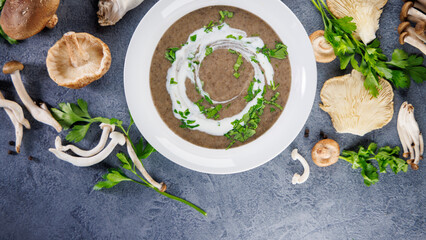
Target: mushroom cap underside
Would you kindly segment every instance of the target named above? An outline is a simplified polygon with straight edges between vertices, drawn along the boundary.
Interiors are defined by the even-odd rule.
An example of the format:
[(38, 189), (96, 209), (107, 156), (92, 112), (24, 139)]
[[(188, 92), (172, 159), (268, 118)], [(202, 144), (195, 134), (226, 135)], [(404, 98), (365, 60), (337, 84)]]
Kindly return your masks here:
[(324, 36), (324, 31), (322, 30), (318, 30), (314, 32), (309, 36), (314, 52), (315, 58), (317, 62), (326, 63), (333, 61), (336, 57), (333, 47), (328, 43)]
[(87, 33), (74, 33), (76, 37), (81, 50), (87, 53), (89, 57), (88, 61), (84, 64), (77, 67), (74, 67), (71, 62), (65, 39), (62, 38), (54, 44), (48, 52), (46, 63), (48, 69), (49, 75), (58, 85), (76, 89), (81, 88), (102, 77), (109, 69), (111, 62), (111, 55), (108, 46), (101, 40)]
[(315, 164), (320, 167), (326, 167), (331, 165), (337, 162), (339, 158), (340, 154), (340, 147), (338, 143), (334, 140), (330, 139), (323, 139), (315, 144), (313, 148), (311, 153), (312, 159)]
[(32, 0), (7, 0), (1, 13), (0, 20), (0, 24), (3, 30), (8, 36), (17, 40), (22, 40), (30, 37), (38, 33), (43, 29), (44, 29), (47, 23), (52, 17), (55, 14), (61, 0), (40, 0), (36, 1)]
[(394, 93), (389, 82), (380, 78), (379, 84), (383, 87), (379, 91), (379, 95), (374, 97), (365, 89), (364, 84), (365, 77), (359, 71), (353, 70), (351, 74), (335, 77), (330, 79), (325, 82), (320, 94), (321, 100), (320, 108), (330, 115), (333, 125), (337, 132), (342, 133), (349, 133), (362, 136), (373, 130), (381, 128), (390, 122), (393, 116), (394, 109), (393, 102)]

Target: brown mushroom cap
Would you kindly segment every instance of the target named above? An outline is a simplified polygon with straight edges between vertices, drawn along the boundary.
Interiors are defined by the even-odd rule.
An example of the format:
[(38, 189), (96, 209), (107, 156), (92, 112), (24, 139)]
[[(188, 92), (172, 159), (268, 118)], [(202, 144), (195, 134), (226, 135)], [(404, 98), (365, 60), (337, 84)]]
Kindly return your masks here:
[(406, 21), (405, 22), (401, 22), (399, 25), (397, 30), (400, 35), (405, 29), (406, 29), (411, 26), (410, 22)]
[(314, 52), (315, 58), (317, 62), (326, 63), (328, 63), (332, 61), (336, 58), (333, 47), (328, 43), (324, 37), (324, 31), (322, 30), (318, 30), (314, 32), (309, 36)]
[(48, 72), (51, 79), (55, 81), (58, 85), (75, 89), (81, 88), (100, 78), (109, 70), (111, 62), (111, 55), (108, 46), (101, 40), (88, 33), (80, 33), (68, 32), (49, 49), (46, 61)]
[(415, 27), (415, 32), (420, 35), (424, 36), (425, 35), (426, 23), (426, 22), (422, 21), (420, 22), (418, 22)]
[(413, 2), (409, 1), (407, 2), (402, 6), (400, 14), (400, 20), (401, 22), (405, 21), (405, 20), (408, 16), (408, 11), (414, 4)]
[(5, 33), (10, 37), (19, 40), (28, 38), (36, 34), (42, 30), (55, 13), (59, 5), (60, 0), (7, 0), (2, 11), (0, 19), (0, 24)]
[(24, 65), (18, 61), (9, 61), (11, 62), (7, 62), (3, 67), (3, 73), (6, 74), (10, 74), (16, 71), (17, 70), (22, 71), (24, 69)]
[(402, 32), (399, 37), (399, 43), (402, 45), (406, 42), (404, 41), (406, 36), (410, 35), (409, 34), (408, 32)]
[(340, 149), (339, 144), (335, 141), (331, 139), (324, 139), (315, 144), (315, 145), (312, 149), (312, 159), (315, 164), (320, 167), (326, 167), (331, 165), (337, 162), (339, 158), (340, 153)]

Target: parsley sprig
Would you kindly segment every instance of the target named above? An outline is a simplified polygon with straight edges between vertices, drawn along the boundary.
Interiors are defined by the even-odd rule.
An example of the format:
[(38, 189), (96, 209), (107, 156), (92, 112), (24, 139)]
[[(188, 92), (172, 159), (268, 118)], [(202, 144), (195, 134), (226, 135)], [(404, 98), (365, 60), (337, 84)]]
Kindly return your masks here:
[[(85, 136), (92, 123), (105, 123), (114, 125), (120, 129), (130, 142), (137, 156), (142, 164), (142, 159), (149, 157), (152, 153), (156, 151), (149, 143), (144, 144), (143, 138), (141, 137), (138, 143), (134, 145), (129, 135), (130, 129), (134, 124), (134, 119), (130, 116), (130, 121), (129, 126), (125, 129), (122, 121), (114, 118), (94, 117), (96, 118), (91, 117), (88, 111), (88, 103), (81, 99), (78, 99), (77, 104), (71, 103), (59, 103), (59, 109), (53, 107), (51, 110), (54, 117), (62, 126), (64, 130), (71, 129), (66, 137), (67, 140), (73, 142), (80, 142)], [(137, 172), (135, 166), (130, 158), (123, 153), (119, 153), (116, 155), (122, 165), (118, 168), (114, 168), (108, 169), (108, 173), (103, 176), (104, 181), (100, 181), (92, 188), (95, 190), (100, 190), (106, 188), (111, 188), (121, 182), (133, 182), (150, 188), (154, 190), (158, 193), (169, 198), (186, 204), (193, 208), (204, 215), (208, 215), (205, 211), (191, 203), (183, 199), (159, 190), (150, 183), (141, 175)], [(128, 171), (138, 178), (138, 181), (128, 176), (124, 171)]]
[(355, 169), (361, 168), (361, 175), (363, 176), (365, 185), (370, 186), (378, 182), (379, 180), (379, 175), (377, 172), (377, 168), (372, 164), (372, 160), (376, 160), (379, 167), (380, 173), (385, 173), (388, 165), (396, 175), (399, 171), (407, 172), (408, 168), (408, 164), (404, 160), (399, 158), (400, 149), (397, 145), (394, 149), (388, 146), (380, 148), (376, 154), (377, 147), (377, 143), (371, 143), (366, 150), (363, 146), (360, 146), (358, 152), (344, 150), (341, 155), (340, 158), (352, 164), (352, 168)]
[[(424, 77), (426, 74), (426, 68), (422, 66), (423, 57), (409, 56), (402, 50), (398, 49), (394, 50), (391, 61), (387, 63), (387, 57), (382, 52), (380, 46), (380, 42), (377, 38), (371, 43), (367, 45), (354, 38), (353, 33), (356, 29), (356, 24), (352, 22), (353, 18), (348, 16), (338, 19), (332, 14), (323, 0), (311, 0), (321, 14), (324, 25), (324, 36), (333, 48), (336, 55), (340, 61), (340, 68), (345, 69), (350, 63), (354, 69), (362, 73), (366, 78), (364, 82), (365, 88), (374, 96), (378, 96), (378, 91), (381, 87), (379, 83), (379, 77), (386, 79), (393, 83), (398, 88), (400, 87), (405, 88), (410, 86), (410, 76), (415, 81), (419, 83), (424, 81)], [(357, 58), (362, 58), (359, 63)]]
[(281, 59), (281, 60), (286, 58), (288, 54), (286, 45), (280, 42), (276, 42), (275, 47), (275, 49), (271, 49), (269, 48), (265, 45), (264, 47), (256, 49), (259, 54), (260, 52), (264, 54), (268, 59), (270, 61), (271, 56), (273, 58)]

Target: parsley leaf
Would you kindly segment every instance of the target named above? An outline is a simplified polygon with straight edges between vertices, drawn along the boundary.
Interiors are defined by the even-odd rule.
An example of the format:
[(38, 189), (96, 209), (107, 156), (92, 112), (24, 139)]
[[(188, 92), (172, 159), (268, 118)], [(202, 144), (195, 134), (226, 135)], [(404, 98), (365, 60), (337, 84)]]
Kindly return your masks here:
[(240, 68), (243, 63), (242, 55), (240, 54), (238, 54), (238, 58), (237, 58), (236, 62), (233, 67), (234, 71), (234, 75), (233, 73), (234, 77), (236, 77), (238, 79), (240, 75), (240, 73), (238, 73), (239, 68)]
[(168, 60), (172, 63), (176, 60), (176, 51), (177, 51), (180, 49), (176, 47), (173, 48), (168, 48), (166, 52), (165, 53), (165, 58)]
[(212, 47), (208, 46), (206, 46), (205, 56), (206, 56), (210, 55), (213, 51)]
[(195, 35), (190, 36), (190, 40), (194, 42), (196, 41), (197, 37), (196, 33)]

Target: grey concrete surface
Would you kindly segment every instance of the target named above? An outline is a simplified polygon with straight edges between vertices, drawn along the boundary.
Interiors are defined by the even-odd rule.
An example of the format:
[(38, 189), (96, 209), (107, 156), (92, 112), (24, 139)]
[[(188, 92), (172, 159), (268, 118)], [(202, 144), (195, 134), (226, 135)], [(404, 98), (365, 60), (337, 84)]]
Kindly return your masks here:
[[(359, 170), (353, 170), (347, 162), (341, 161), (331, 167), (319, 168), (311, 163), (311, 176), (305, 184), (295, 186), (290, 183), (294, 172), (302, 172), (302, 165), (290, 159), (290, 150), (297, 147), (303, 156), (308, 156), (313, 145), (317, 141), (321, 130), (340, 143), (342, 148), (346, 149), (373, 141), (381, 145), (399, 146), (396, 127), (396, 114), (388, 125), (363, 137), (336, 133), (327, 114), (319, 109), (319, 91), (326, 79), (349, 72), (339, 70), (338, 60), (328, 64), (318, 64), (318, 86), (314, 106), (306, 125), (310, 130), (310, 138), (303, 138), (303, 129), (291, 146), (265, 165), (250, 171), (232, 175), (211, 175), (191, 171), (173, 163), (156, 152), (144, 163), (154, 178), (167, 182), (169, 192), (193, 202), (209, 212), (207, 218), (185, 205), (168, 199), (147, 188), (131, 183), (122, 183), (109, 190), (93, 191), (92, 187), (111, 166), (118, 166), (118, 160), (112, 155), (104, 162), (89, 168), (78, 168), (55, 158), (47, 149), (53, 146), (56, 133), (54, 129), (36, 122), (25, 109), (25, 114), (32, 124), (32, 131), (25, 131), (21, 155), (7, 155), (8, 151), (14, 148), (7, 143), (14, 139), (14, 130), (4, 111), (0, 109), (0, 239), (246, 239), (426, 239), (426, 223), (425, 163), (421, 162), (419, 170), (396, 175), (389, 173), (380, 175), (380, 181), (372, 187), (365, 187)], [(58, 11), (59, 23), (53, 30), (44, 30), (37, 35), (13, 47), (0, 39), (0, 64), (13, 59), (19, 60), (26, 65), (22, 75), (29, 94), (33, 97), (54, 106), (61, 102), (75, 102), (79, 97), (87, 100), (93, 116), (117, 117), (128, 123), (128, 114), (123, 87), (123, 69), (126, 50), (133, 32), (139, 22), (156, 1), (145, 0), (143, 4), (129, 13), (114, 27), (101, 27), (96, 23), (97, 0), (62, 0)], [(45, 65), (45, 59), (48, 50), (65, 32), (70, 31), (87, 32), (99, 37), (110, 46), (113, 58), (111, 69), (102, 79), (80, 90), (73, 90), (57, 86), (49, 77)], [(384, 9), (378, 35), (385, 53), (389, 56), (394, 48), (400, 48), (413, 53), (417, 51), (413, 48), (399, 45), (396, 29), (399, 23), (400, 0), (390, 0)], [(426, 130), (426, 84), (414, 84), (407, 90), (395, 90), (395, 108), (399, 109), (402, 102), (407, 100), (416, 107), (416, 115), (421, 129)], [(285, 4), (295, 13), (309, 33), (323, 28), (319, 14), (308, 0), (302, 1), (284, 0)], [(8, 76), (0, 74), (0, 89), (8, 99), (19, 100)], [(87, 148), (93, 146), (100, 133), (96, 127), (92, 127), (87, 138), (79, 145)], [(139, 131), (133, 130), (132, 136), (138, 139)], [(29, 161), (27, 156), (33, 156), (35, 160)]]

